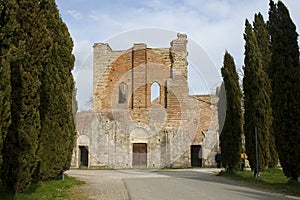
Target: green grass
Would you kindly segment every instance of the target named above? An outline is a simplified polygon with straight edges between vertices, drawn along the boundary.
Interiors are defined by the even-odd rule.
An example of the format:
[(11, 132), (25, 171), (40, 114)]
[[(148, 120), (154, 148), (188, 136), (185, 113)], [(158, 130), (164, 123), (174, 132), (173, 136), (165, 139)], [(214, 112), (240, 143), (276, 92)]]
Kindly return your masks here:
[(89, 168), (85, 167), (82, 167), (78, 168), (70, 168), (73, 170), (118, 170), (114, 168), (100, 167), (95, 167)]
[(84, 184), (84, 182), (71, 177), (65, 176), (65, 180), (54, 180), (47, 182), (37, 184), (33, 183), (30, 188), (26, 192), (22, 193), (19, 193), (15, 195), (10, 195), (3, 192), (1, 185), (0, 186), (0, 199), (7, 200), (56, 200), (61, 200), (65, 199), (67, 200), (69, 195), (69, 189), (74, 186)]
[(244, 181), (261, 188), (270, 189), (280, 193), (284, 193), (289, 195), (300, 196), (300, 185), (299, 180), (298, 178), (298, 182), (287, 179), (284, 175), (281, 169), (268, 169), (263, 172), (262, 172), (258, 181), (253, 177), (253, 172), (251, 171), (236, 171), (232, 173), (220, 173), (221, 176), (228, 177), (233, 179), (240, 180)]

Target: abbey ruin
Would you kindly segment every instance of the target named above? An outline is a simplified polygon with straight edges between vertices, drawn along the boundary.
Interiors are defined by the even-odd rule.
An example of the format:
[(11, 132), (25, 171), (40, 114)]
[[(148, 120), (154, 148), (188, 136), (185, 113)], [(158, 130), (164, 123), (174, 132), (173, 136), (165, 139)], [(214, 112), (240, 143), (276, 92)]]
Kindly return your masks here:
[(188, 83), (187, 38), (186, 34), (178, 34), (176, 39), (171, 42), (169, 48), (149, 48), (144, 44), (134, 44), (132, 48), (122, 51), (113, 51), (107, 43), (94, 43), (93, 80), (93, 112), (83, 112), (77, 113), (76, 123), (77, 127), (77, 138), (72, 161), (72, 167), (135, 168), (188, 167), (204, 167), (215, 166), (214, 157), (218, 148), (218, 135), (217, 96), (213, 94), (203, 95), (189, 95)]

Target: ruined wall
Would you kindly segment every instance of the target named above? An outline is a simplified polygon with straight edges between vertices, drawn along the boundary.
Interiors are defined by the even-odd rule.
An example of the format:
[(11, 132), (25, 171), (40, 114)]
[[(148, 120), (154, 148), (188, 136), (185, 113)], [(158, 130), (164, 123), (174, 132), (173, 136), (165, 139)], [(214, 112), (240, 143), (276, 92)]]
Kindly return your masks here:
[[(94, 112), (77, 114), (77, 140), (72, 163), (73, 167), (80, 167), (80, 146), (88, 146), (88, 167), (129, 168), (133, 167), (133, 145), (139, 143), (147, 144), (147, 167), (191, 167), (191, 145), (201, 145), (206, 148), (203, 155), (212, 157), (208, 148), (214, 141), (210, 141), (214, 138), (215, 130), (209, 130), (217, 128), (211, 122), (213, 114), (216, 110), (212, 104), (213, 95), (195, 96), (189, 96), (187, 80), (187, 39), (185, 34), (178, 34), (177, 39), (173, 40), (170, 48), (149, 48), (144, 44), (136, 44), (130, 49), (123, 51), (113, 51), (108, 44), (98, 43), (94, 45), (94, 73), (93, 92)], [(151, 101), (151, 87), (154, 82), (158, 83), (160, 87), (158, 99)]]

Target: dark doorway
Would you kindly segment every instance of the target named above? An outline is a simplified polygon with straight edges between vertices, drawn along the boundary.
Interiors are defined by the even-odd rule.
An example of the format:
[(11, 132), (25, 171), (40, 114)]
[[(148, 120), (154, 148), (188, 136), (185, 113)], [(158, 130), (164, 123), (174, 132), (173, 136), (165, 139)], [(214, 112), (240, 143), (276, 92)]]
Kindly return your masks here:
[(133, 167), (138, 168), (148, 167), (147, 166), (147, 144), (145, 143), (137, 143), (133, 144)]
[(201, 145), (191, 145), (191, 166), (194, 167), (202, 167), (202, 152)]
[(80, 167), (88, 167), (88, 146), (79, 146), (80, 152)]

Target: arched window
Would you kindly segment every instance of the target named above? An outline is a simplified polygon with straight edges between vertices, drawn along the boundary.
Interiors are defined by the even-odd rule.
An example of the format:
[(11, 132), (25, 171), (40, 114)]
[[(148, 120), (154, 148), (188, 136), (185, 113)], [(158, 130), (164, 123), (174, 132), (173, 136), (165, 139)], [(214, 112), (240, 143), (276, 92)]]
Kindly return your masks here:
[(122, 82), (119, 87), (119, 103), (126, 103), (127, 99), (127, 84), (123, 82)]
[(151, 86), (151, 102), (152, 102), (156, 99), (160, 97), (160, 86), (157, 82), (153, 82)]

